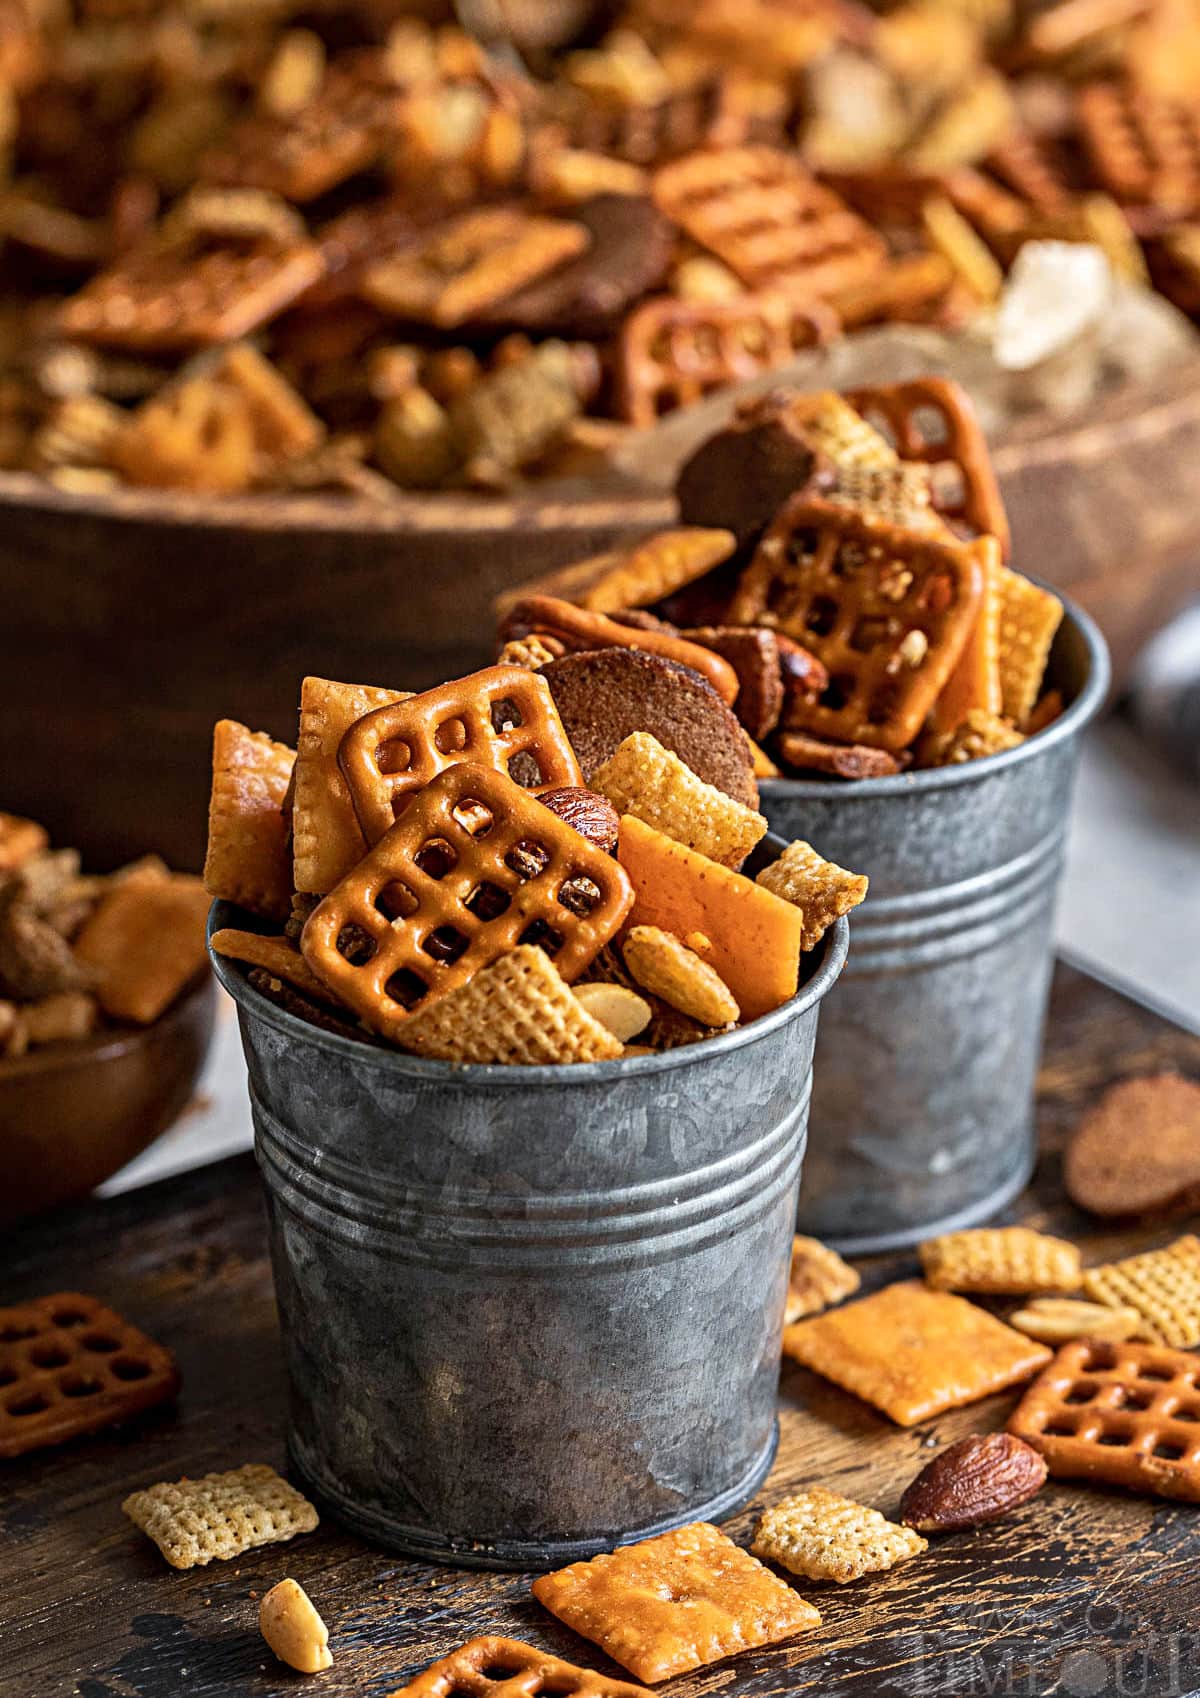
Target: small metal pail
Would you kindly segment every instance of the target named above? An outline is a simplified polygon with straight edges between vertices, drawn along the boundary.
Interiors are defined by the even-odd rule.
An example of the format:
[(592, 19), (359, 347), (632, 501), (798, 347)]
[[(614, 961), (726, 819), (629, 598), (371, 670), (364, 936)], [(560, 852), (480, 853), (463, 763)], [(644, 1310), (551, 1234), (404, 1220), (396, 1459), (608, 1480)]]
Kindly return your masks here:
[(1012, 751), (957, 766), (858, 782), (771, 780), (761, 784), (762, 810), (782, 837), (808, 839), (828, 858), (871, 877), (869, 896), (854, 915), (854, 943), (846, 973), (824, 1007), (816, 1053), (811, 1140), (800, 1201), (799, 1228), (854, 1254), (896, 1249), (934, 1233), (977, 1224), (1006, 1206), (1027, 1183), (1034, 1162), (1034, 1085), (1052, 964), (1053, 918), (1081, 733), (1103, 703), (1110, 679), (1106, 646), (1090, 619), (1069, 603), (1051, 655), (1047, 681), (1062, 691), (1066, 709), (1049, 728)]
[[(315, 1029), (263, 999), (227, 961), (214, 957), (215, 972), (239, 1004), (290, 1391), (289, 1451), (299, 1473), (338, 1518), (372, 1541), (424, 1557), (490, 1568), (553, 1566), (693, 1520), (730, 1516), (754, 1494), (776, 1450), (775, 1398), (789, 1253), (805, 1139), (818, 1006), (844, 965), (849, 935), (843, 920), (807, 960), (807, 980), (789, 1003), (746, 1027), (690, 1048), (630, 1060), (565, 1067), (460, 1067), (370, 1047)], [(248, 923), (240, 912), (216, 903), (211, 924)], [(783, 847), (770, 840), (755, 853), (763, 866)]]

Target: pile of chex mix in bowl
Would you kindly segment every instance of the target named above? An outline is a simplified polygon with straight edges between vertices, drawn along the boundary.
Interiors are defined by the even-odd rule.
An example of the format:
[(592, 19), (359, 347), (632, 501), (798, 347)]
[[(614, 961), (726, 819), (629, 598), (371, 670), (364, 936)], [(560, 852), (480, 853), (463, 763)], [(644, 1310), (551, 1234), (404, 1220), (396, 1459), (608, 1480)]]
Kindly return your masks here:
[(826, 861), (807, 843), (792, 844), (753, 877), (740, 870), (768, 829), (758, 810), (753, 750), (728, 701), (736, 699), (736, 675), (714, 654), (707, 674), (653, 654), (622, 652), (579, 655), (599, 665), (600, 678), (569, 677), (565, 690), (512, 659), (418, 694), (307, 677), (303, 682), (297, 751), (227, 719), (216, 725), (206, 878), (208, 892), (257, 915), (256, 930), (221, 927), (211, 938), (214, 952), (244, 965), (256, 990), (317, 1027), (453, 1062), (542, 1064), (609, 1060), (676, 1048), (757, 1019), (796, 995), (810, 953), (833, 922), (863, 899), (868, 881)]
[(501, 487), (524, 475), (593, 474), (621, 434), (865, 325), (898, 324), (985, 334), (1028, 245), (1050, 243), (1080, 284), (1065, 310), (1053, 287), (1019, 287), (1021, 341), (1036, 352), (1075, 342), (1081, 293), (1101, 320), (1114, 278), (1139, 287), (1145, 316), (1186, 337), (1187, 324), (1149, 294), (1150, 283), (1187, 315), (1200, 310), (1200, 126), (1196, 114), (1197, 8), (1170, 0), (1044, 6), (811, 0), (794, 13), (770, 0), (639, 0), (603, 9), (612, 33), (572, 52), (490, 50), (447, 20), (480, 12), (494, 29), (512, 8), (381, 5), (354, 0), (314, 8), (175, 0), (5, 0), (0, 48), (0, 467), (33, 471), (76, 493), (124, 484), (210, 493), (330, 489), (386, 501), (398, 488)]
[(560, 705), (603, 696), (607, 681), (630, 673), (636, 655), (649, 690), (657, 668), (684, 665), (703, 675), (727, 700), (754, 744), (758, 777), (804, 772), (857, 780), (892, 776), (912, 767), (949, 766), (1015, 749), (1052, 723), (1064, 706), (1060, 691), (1045, 688), (1047, 665), (1063, 613), (1061, 600), (1009, 564), (1009, 527), (985, 443), (967, 395), (949, 380), (931, 377), (839, 394), (774, 391), (737, 409), (731, 423), (699, 446), (681, 469), (676, 488), (683, 528), (649, 538), (625, 551), (573, 563), (499, 598), (501, 656), (539, 669)]

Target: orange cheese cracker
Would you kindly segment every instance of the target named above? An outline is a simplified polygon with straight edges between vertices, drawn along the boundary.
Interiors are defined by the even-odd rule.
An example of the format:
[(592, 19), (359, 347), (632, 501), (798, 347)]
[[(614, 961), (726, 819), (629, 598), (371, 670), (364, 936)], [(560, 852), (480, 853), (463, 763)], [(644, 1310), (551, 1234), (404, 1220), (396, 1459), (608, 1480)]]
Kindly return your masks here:
[(728, 987), (746, 1021), (753, 1020), (782, 1004), (796, 993), (803, 924), (801, 910), (747, 878), (714, 862), (627, 814), (621, 820), (617, 857), (634, 884), (635, 900), (628, 925), (658, 927), (683, 939), (695, 931), (709, 940), (711, 947), (705, 958)]
[(285, 918), (289, 912), (292, 886), (287, 823), (283, 809), (296, 756), (291, 748), (227, 718), (214, 726), (211, 791), (204, 882), (207, 893), (270, 917)]
[(343, 736), (355, 722), (376, 709), (408, 698), (411, 693), (373, 686), (348, 684), (311, 676), (302, 681), (293, 824), (294, 887), (301, 892), (325, 895), (365, 856), (367, 846), (336, 756)]
[(112, 1018), (147, 1024), (157, 1019), (205, 963), (205, 923), (210, 899), (200, 878), (148, 868), (114, 883), (81, 930), (73, 946), (76, 959), (93, 974), (95, 993), (104, 1011)]
[(657, 1683), (748, 1649), (777, 1642), (819, 1624), (821, 1615), (787, 1584), (709, 1523), (696, 1523), (539, 1577), (533, 1584), (533, 1595), (553, 1614), (584, 1637), (595, 1642), (639, 1680)]
[(1050, 1360), (1051, 1351), (963, 1298), (927, 1288), (921, 1281), (898, 1282), (859, 1300), (784, 1329), (784, 1353), (883, 1411), (899, 1425), (907, 1427), (1029, 1379)]

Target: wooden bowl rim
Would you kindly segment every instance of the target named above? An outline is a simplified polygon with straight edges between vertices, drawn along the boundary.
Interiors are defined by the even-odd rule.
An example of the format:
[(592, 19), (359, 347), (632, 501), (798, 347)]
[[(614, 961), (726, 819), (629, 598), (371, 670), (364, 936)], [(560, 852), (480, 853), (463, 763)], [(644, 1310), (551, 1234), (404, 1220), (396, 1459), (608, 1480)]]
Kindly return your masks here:
[(159, 1018), (148, 1025), (105, 1030), (84, 1038), (38, 1048), (18, 1057), (0, 1059), (0, 1092), (9, 1081), (62, 1073), (119, 1059), (151, 1043), (155, 1038), (184, 1020), (200, 1002), (216, 996), (216, 980), (207, 964)]
[[(62, 491), (31, 472), (0, 472), (0, 507), (148, 525), (187, 525), (218, 532), (232, 530), (280, 534), (292, 531), (367, 534), (497, 533), (507, 531), (567, 531), (671, 524), (676, 506), (670, 492), (631, 488), (628, 492), (588, 495), (582, 485), (578, 495), (534, 485), (506, 498), (466, 491), (419, 494), (401, 491), (386, 505), (351, 495), (257, 494), (224, 497), (128, 488), (89, 493)], [(1130, 438), (1149, 439), (1165, 436), (1178, 424), (1180, 409), (1189, 418), (1200, 414), (1200, 350), (1150, 382), (1128, 381), (1081, 414), (1057, 418), (1039, 414), (1018, 422), (994, 444), (993, 464), (1000, 479), (1068, 462), (1087, 463), (1107, 457)]]

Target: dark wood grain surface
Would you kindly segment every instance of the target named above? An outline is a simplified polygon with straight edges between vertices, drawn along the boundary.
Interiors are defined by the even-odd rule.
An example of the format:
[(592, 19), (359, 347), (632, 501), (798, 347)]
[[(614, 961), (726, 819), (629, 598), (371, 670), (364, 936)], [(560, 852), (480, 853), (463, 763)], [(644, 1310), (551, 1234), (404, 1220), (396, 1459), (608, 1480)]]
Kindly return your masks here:
[[(307, 1588), (330, 1625), (335, 1666), (312, 1685), (325, 1698), (377, 1698), (467, 1637), (485, 1630), (513, 1634), (599, 1668), (612, 1666), (531, 1600), (528, 1576), (482, 1574), (410, 1562), (370, 1548), (326, 1521), (313, 1536), (189, 1573), (174, 1573), (119, 1511), (127, 1492), (154, 1482), (264, 1459), (282, 1467), (285, 1398), (257, 1178), (249, 1156), (17, 1230), (0, 1247), (0, 1302), (73, 1286), (98, 1293), (177, 1351), (185, 1381), (180, 1407), (122, 1432), (0, 1467), (0, 1693), (6, 1698), (282, 1698), (305, 1684), (274, 1661), (257, 1633), (257, 1596), (288, 1574)], [(974, 1694), (1075, 1698), (1172, 1697), (1200, 1692), (1200, 1509), (1054, 1482), (1009, 1521), (936, 1541), (925, 1558), (846, 1587), (801, 1585), (823, 1613), (823, 1626), (788, 1645), (750, 1654), (668, 1684), (669, 1698), (728, 1691), (762, 1698), (789, 1693), (861, 1698), (966, 1698)], [(1044, 1159), (1018, 1217), (1078, 1239), (1093, 1259), (1166, 1241), (1179, 1224), (1097, 1230), (1061, 1196), (1058, 1151), (1080, 1112), (1114, 1078), (1173, 1066), (1200, 1078), (1200, 1041), (1072, 970), (1058, 969), (1039, 1099)], [(906, 1432), (808, 1372), (789, 1366), (780, 1383), (780, 1457), (759, 1498), (760, 1507), (802, 1483), (818, 1481), (894, 1513), (903, 1487), (938, 1446), (967, 1432), (1000, 1427), (1014, 1401), (1010, 1393)], [(915, 1258), (899, 1255), (863, 1264), (867, 1287), (914, 1272)], [(753, 1507), (726, 1527), (745, 1542), (755, 1520)]]

